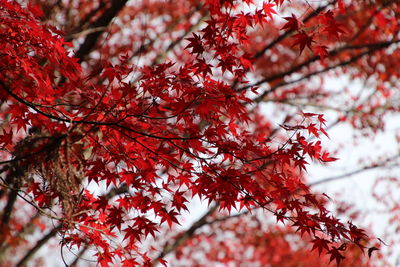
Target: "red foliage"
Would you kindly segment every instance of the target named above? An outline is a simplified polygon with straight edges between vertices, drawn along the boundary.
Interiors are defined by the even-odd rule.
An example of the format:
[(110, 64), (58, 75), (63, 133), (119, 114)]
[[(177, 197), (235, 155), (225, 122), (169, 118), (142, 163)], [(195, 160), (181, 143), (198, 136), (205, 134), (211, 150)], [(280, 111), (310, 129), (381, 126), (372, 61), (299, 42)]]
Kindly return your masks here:
[[(399, 4), (382, 2), (379, 10), (366, 4), (362, 7), (375, 14), (374, 27), (362, 28), (366, 16), (355, 4), (341, 2), (327, 7), (308, 10), (302, 1), (264, 1), (261, 5), (256, 1), (210, 0), (202, 1), (146, 1), (131, 5), (124, 1), (70, 1), (69, 6), (51, 1), (30, 1), (29, 5), (21, 5), (14, 1), (0, 0), (0, 90), (2, 129), (0, 137), (2, 168), (1, 198), (4, 208), (1, 218), (0, 241), (5, 248), (16, 248), (26, 241), (21, 233), (28, 222), (21, 222), (18, 205), (29, 202), (39, 215), (60, 222), (56, 232), (62, 233), (62, 245), (71, 248), (91, 247), (96, 250), (96, 260), (100, 265), (149, 266), (157, 261), (166, 264), (162, 258), (173, 249), (185, 255), (178, 241), (165, 249), (158, 258), (144, 243), (159, 240), (162, 234), (180, 225), (182, 214), (190, 209), (189, 201), (196, 196), (224, 211), (261, 209), (274, 215), (276, 220), (292, 227), (256, 226), (270, 229), (243, 241), (217, 241), (207, 234), (194, 236), (195, 229), (186, 233), (186, 240), (193, 236), (192, 242), (206, 242), (225, 253), (223, 258), (214, 250), (205, 256), (211, 262), (242, 262), (230, 250), (250, 242), (257, 247), (248, 263), (281, 263), (291, 266), (301, 262), (309, 266), (318, 261), (318, 254), (339, 265), (347, 255), (356, 262), (366, 263), (362, 253), (368, 251), (368, 257), (376, 249), (365, 232), (350, 221), (345, 223), (328, 211), (326, 196), (312, 191), (303, 178), (307, 164), (313, 162), (326, 163), (338, 160), (324, 149), (321, 138), (328, 135), (324, 115), (318, 113), (300, 112), (288, 114), (278, 129), (268, 122), (251, 106), (269, 98), (284, 103), (301, 96), (330, 95), (322, 89), (314, 90), (300, 83), (311, 77), (338, 67), (352, 67), (352, 75), (360, 77), (376, 74), (382, 95), (369, 103), (353, 108), (370, 112), (346, 114), (355, 127), (373, 123), (371, 117), (378, 113), (382, 102), (392, 94), (385, 89), (386, 82), (398, 76), (396, 70), (377, 71), (400, 56), (398, 50), (390, 56), (383, 50), (398, 42), (396, 34), (400, 27), (390, 10), (399, 10)], [(285, 3), (305, 13), (300, 16), (281, 17), (287, 13)], [(293, 235), (292, 229), (307, 241), (295, 236), (297, 247), (284, 240), (285, 234)], [(278, 251), (263, 256), (258, 247), (274, 245)], [(244, 225), (238, 224), (220, 226), (232, 231)], [(317, 252), (311, 260), (306, 251), (311, 249)], [(298, 80), (288, 80), (291, 74), (301, 74)], [(342, 16), (343, 12), (356, 12), (355, 16)], [(145, 24), (139, 17), (150, 19)], [(266, 83), (268, 88), (256, 89)], [(359, 26), (349, 28), (350, 22)], [(291, 258), (284, 256), (290, 250)], [(365, 60), (364, 55), (374, 55)], [(267, 42), (262, 36), (270, 36)]]

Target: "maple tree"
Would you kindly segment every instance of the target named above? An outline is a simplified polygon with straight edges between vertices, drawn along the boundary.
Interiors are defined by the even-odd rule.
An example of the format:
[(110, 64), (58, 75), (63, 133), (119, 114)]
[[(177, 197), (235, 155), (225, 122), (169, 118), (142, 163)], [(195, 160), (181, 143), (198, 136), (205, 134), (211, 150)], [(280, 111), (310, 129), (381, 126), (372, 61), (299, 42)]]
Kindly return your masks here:
[[(400, 5), (395, 0), (357, 1), (290, 1), (214, 0), (136, 1), (118, 0), (12, 1), (0, 0), (0, 15), (1, 183), (0, 261), (2, 265), (41, 265), (43, 258), (32, 259), (40, 248), (49, 244), (57, 236), (61, 237), (59, 247), (78, 252), (71, 265), (76, 264), (88, 250), (93, 251), (95, 261), (102, 266), (147, 266), (174, 263), (193, 266), (208, 266), (215, 264), (290, 266), (317, 266), (329, 262), (351, 266), (373, 266), (386, 261), (379, 249), (380, 243), (355, 224), (348, 208), (333, 212), (328, 206), (331, 200), (327, 195), (311, 189), (319, 182), (307, 183), (307, 164), (329, 165), (338, 159), (324, 147), (329, 130), (336, 125), (349, 124), (357, 131), (372, 138), (386, 129), (387, 115), (398, 111), (398, 99), (399, 23)], [(208, 211), (187, 229), (178, 228), (197, 197), (209, 205)], [(365, 83), (365, 90), (331, 90), (329, 77), (343, 77)], [(397, 155), (373, 161), (359, 171), (385, 166), (399, 159)], [(378, 191), (373, 196), (393, 206), (393, 222), (400, 216), (397, 202)], [(397, 179), (384, 177), (378, 184), (390, 182), (397, 186)], [(273, 113), (266, 115), (265, 102), (273, 108)], [(328, 121), (325, 113), (334, 118)]]

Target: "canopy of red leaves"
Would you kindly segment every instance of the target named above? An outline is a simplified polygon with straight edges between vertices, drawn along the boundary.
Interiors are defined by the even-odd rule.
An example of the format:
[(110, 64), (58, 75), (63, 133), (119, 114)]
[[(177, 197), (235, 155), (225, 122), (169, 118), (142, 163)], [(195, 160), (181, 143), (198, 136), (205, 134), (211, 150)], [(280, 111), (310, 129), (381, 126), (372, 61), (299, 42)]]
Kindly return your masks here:
[[(142, 243), (149, 240), (157, 240), (162, 229), (171, 229), (180, 224), (180, 215), (189, 209), (189, 201), (196, 196), (208, 203), (216, 203), (221, 211), (263, 209), (309, 241), (312, 250), (339, 264), (348, 250), (360, 259), (362, 255), (354, 250), (371, 252), (376, 249), (369, 242), (365, 231), (334, 216), (326, 207), (329, 200), (325, 195), (312, 192), (302, 177), (310, 162), (327, 163), (338, 160), (324, 148), (320, 138), (329, 134), (323, 114), (298, 112), (288, 116), (278, 128), (263, 119), (253, 105), (271, 97), (278, 101), (287, 102), (291, 96), (328, 94), (321, 89), (314, 91), (303, 84), (286, 90), (277, 89), (339, 67), (365, 61), (352, 69), (352, 75), (378, 75), (382, 101), (391, 95), (385, 82), (398, 76), (398, 71), (382, 67), (381, 73), (371, 67), (382, 64), (388, 67), (400, 52), (374, 54), (397, 43), (398, 21), (390, 10), (400, 10), (395, 1), (378, 1), (382, 7), (362, 6), (370, 12), (366, 15), (354, 4), (334, 1), (326, 6), (306, 9), (302, 0), (296, 8), (307, 11), (300, 15), (284, 13), (286, 1), (264, 1), (261, 6), (257, 1), (210, 0), (202, 1), (144, 1), (136, 5), (121, 1), (76, 1), (76, 15), (62, 12), (58, 15), (45, 12), (63, 7), (46, 1), (33, 1), (28, 5), (21, 5), (14, 1), (0, 0), (0, 92), (2, 129), (0, 136), (2, 184), (1, 195), (4, 205), (1, 226), (1, 242), (13, 246), (19, 231), (18, 217), (10, 215), (16, 201), (23, 199), (43, 215), (58, 221), (63, 245), (76, 248), (90, 246), (96, 250), (97, 261), (102, 267), (120, 263), (124, 266), (151, 265), (154, 259)], [(367, 117), (378, 111), (376, 99), (366, 117), (347, 117), (354, 125), (371, 123)], [(372, 12), (374, 27), (363, 28), (363, 23)], [(307, 68), (296, 80), (286, 78)], [(146, 23), (134, 19), (141, 16), (152, 18)], [(346, 18), (344, 6), (356, 14)], [(269, 242), (272, 236), (263, 236), (258, 242)], [(298, 260), (307, 256), (299, 248)], [(217, 245), (225, 249), (235, 243)], [(266, 43), (263, 35), (275, 38)], [(281, 247), (290, 246), (282, 240)], [(278, 53), (275, 44), (281, 42)], [(134, 32), (143, 28), (142, 35)], [(349, 28), (350, 22), (359, 26)], [(124, 33), (129, 24), (133, 28)], [(269, 87), (258, 90), (265, 83)]]

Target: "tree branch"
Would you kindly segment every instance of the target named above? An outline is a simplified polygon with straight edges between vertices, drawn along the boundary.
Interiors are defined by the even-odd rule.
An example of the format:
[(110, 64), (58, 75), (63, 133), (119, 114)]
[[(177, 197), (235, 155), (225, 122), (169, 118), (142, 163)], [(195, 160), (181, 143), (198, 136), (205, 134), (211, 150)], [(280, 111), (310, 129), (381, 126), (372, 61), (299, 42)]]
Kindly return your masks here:
[[(250, 85), (247, 85), (237, 89), (237, 91), (242, 91), (252, 87), (261, 85), (262, 84), (271, 82), (275, 80), (280, 79), (286, 76), (288, 76), (298, 71), (314, 62), (319, 60), (321, 58), (318, 56), (313, 56), (307, 60), (297, 65), (286, 71), (279, 73), (274, 74), (261, 80)], [(328, 57), (337, 55), (342, 52), (348, 50), (354, 50), (366, 48), (370, 48), (369, 53), (374, 52), (381, 49), (386, 48), (393, 44), (399, 43), (400, 40), (392, 40), (390, 41), (358, 45), (349, 45), (338, 48), (329, 52)], [(363, 55), (369, 54), (364, 52)]]
[(76, 267), (78, 262), (82, 257), (87, 250), (88, 250), (89, 246), (86, 246), (82, 248), (71, 263), (70, 265), (69, 263), (69, 267)]
[(166, 140), (188, 140), (199, 139), (199, 137), (178, 137), (180, 136), (173, 137), (159, 136), (138, 131), (130, 127), (120, 124), (122, 120), (121, 119), (113, 122), (93, 121), (80, 120), (76, 120), (69, 118), (62, 118), (49, 113), (43, 111), (38, 108), (32, 103), (25, 100), (12, 92), (8, 86), (0, 79), (0, 84), (7, 93), (19, 102), (31, 108), (41, 115), (42, 115), (50, 119), (53, 119), (57, 121), (75, 124), (81, 124), (94, 125), (101, 126), (99, 125), (108, 126), (114, 126), (122, 130), (127, 130), (125, 131), (132, 132), (144, 136), (157, 139)]
[[(280, 35), (270, 43), (267, 45), (262, 49), (255, 54), (253, 58), (256, 59), (260, 58), (265, 52), (275, 46), (275, 45), (283, 40), (292, 33), (294, 32), (293, 30), (289, 30)], [(309, 14), (308, 15), (302, 22), (305, 23), (309, 21), (311, 19), (317, 16), (329, 6), (336, 3), (337, 1), (338, 0), (333, 0), (335, 1), (329, 2), (326, 5), (322, 6), (319, 7)]]
[[(155, 59), (152, 64), (153, 67), (155, 64), (159, 64), (164, 57), (180, 43), (184, 40), (185, 37), (196, 29), (204, 20), (208, 15), (208, 12), (202, 16), (198, 19), (196, 23), (190, 26), (188, 30), (187, 30), (179, 37), (171, 42), (167, 48), (161, 54), (157, 55)], [(188, 15), (189, 19), (195, 12), (199, 11), (202, 6), (200, 4), (196, 6), (196, 8)]]
[(60, 224), (53, 228), (52, 230), (39, 240), (37, 242), (25, 255), (16, 265), (16, 267), (24, 267), (32, 256), (45, 244), (46, 244), (48, 240), (55, 236), (61, 228), (62, 226), (61, 222)]
[[(159, 260), (175, 250), (186, 242), (190, 238), (194, 235), (195, 231), (206, 225), (211, 225), (215, 223), (222, 222), (234, 218), (249, 214), (249, 209), (243, 212), (214, 219), (215, 220), (209, 221), (207, 218), (211, 216), (215, 211), (218, 206), (214, 206), (209, 209), (209, 211), (205, 214), (198, 220), (192, 224), (190, 228), (183, 233), (178, 236), (172, 244), (166, 243), (162, 251), (152, 264), (157, 265)], [(343, 179), (348, 177), (368, 170), (385, 167), (385, 164), (391, 161), (400, 157), (400, 155), (396, 155), (387, 159), (383, 162), (379, 164), (376, 164), (358, 169), (341, 175), (322, 179), (318, 181), (306, 184), (310, 187), (325, 183)]]
[[(258, 59), (264, 55), (266, 51), (270, 49), (294, 32), (294, 30), (288, 30), (286, 31), (271, 42), (265, 46), (260, 50), (253, 56), (253, 59)], [(319, 7), (309, 14), (308, 15), (302, 22), (305, 23), (309, 21), (311, 19), (317, 16), (324, 10), (329, 6), (336, 3), (338, 1), (336, 0), (332, 1), (327, 4)], [(234, 88), (236, 87), (239, 81), (237, 79), (232, 83), (231, 87)], [(236, 90), (241, 91), (242, 89), (246, 89), (252, 86), (245, 86)]]
[(177, 237), (171, 245), (168, 241), (165, 245), (163, 249), (159, 255), (153, 262), (154, 265), (158, 264), (160, 259), (161, 259), (173, 251), (174, 251), (180, 246), (186, 242), (187, 240), (193, 236), (196, 230), (209, 223), (206, 219), (210, 216), (216, 211), (220, 204), (216, 204), (210, 208), (204, 215), (195, 222), (192, 224), (190, 228), (186, 230)]
[[(7, 203), (4, 209), (3, 210), (1, 222), (1, 224), (3, 227), (7, 225), (9, 223), (11, 216), (12, 210), (16, 201), (17, 197), (17, 192), (19, 192), (15, 189), (11, 189), (11, 190), (8, 195), (8, 198)], [(0, 244), (1, 243), (5, 240), (0, 240)]]
[[(114, 18), (125, 6), (128, 0), (113, 0), (110, 8), (106, 10), (102, 16), (101, 16), (89, 26), (90, 29), (97, 28), (107, 27)], [(76, 53), (75, 57), (79, 59), (78, 62), (82, 62), (87, 54), (88, 55), (95, 46), (99, 37), (100, 37), (105, 30), (100, 30), (91, 33), (87, 35), (85, 40)]]
[(399, 158), (400, 155), (395, 155), (395, 156), (388, 158), (383, 162), (376, 164), (375, 164), (368, 166), (363, 167), (340, 175), (330, 177), (321, 179), (314, 182), (309, 183), (308, 186), (310, 187), (318, 185), (335, 181), (344, 179), (349, 177), (360, 173), (366, 171), (380, 168), (387, 167), (387, 165), (385, 165), (395, 159)]
[(69, 42), (79, 36), (75, 35), (83, 31), (85, 32), (89, 30), (91, 30), (91, 28), (84, 30), (85, 25), (87, 25), (87, 24), (92, 17), (94, 16), (102, 9), (106, 6), (107, 1), (101, 1), (98, 6), (98, 7), (94, 9), (87, 13), (85, 17), (81, 20), (80, 25), (76, 28), (70, 33), (65, 37), (65, 40)]
[[(362, 45), (347, 46), (333, 51), (330, 54), (330, 56), (335, 55), (345, 50), (351, 50), (356, 49), (369, 48), (368, 50), (352, 57), (345, 61), (340, 62), (336, 64), (314, 72), (309, 73), (297, 79), (290, 81), (280, 83), (272, 87), (256, 98), (254, 101), (258, 102), (262, 101), (264, 97), (273, 92), (280, 87), (296, 83), (314, 76), (328, 71), (336, 68), (345, 66), (350, 64), (367, 55), (369, 55), (377, 51), (388, 47), (393, 44), (399, 43), (400, 39), (391, 41)], [(292, 74), (297, 71), (311, 63), (319, 59), (319, 57), (314, 57), (294, 67), (290, 70), (283, 73), (277, 74), (264, 79), (252, 85), (245, 86), (240, 90), (260, 85), (264, 83), (270, 82), (274, 80), (279, 79)]]

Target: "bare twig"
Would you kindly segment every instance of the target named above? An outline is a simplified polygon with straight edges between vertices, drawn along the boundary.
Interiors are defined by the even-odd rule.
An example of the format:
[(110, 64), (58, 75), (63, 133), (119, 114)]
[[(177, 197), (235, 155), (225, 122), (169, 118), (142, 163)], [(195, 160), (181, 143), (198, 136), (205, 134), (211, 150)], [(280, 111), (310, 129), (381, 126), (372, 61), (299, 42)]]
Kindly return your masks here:
[(400, 155), (395, 155), (395, 156), (387, 158), (386, 160), (380, 163), (375, 164), (368, 166), (362, 167), (358, 169), (339, 175), (325, 178), (323, 178), (314, 182), (309, 183), (308, 186), (310, 187), (335, 181), (341, 180), (360, 173), (370, 170), (387, 167), (387, 163), (388, 163), (400, 157)]

